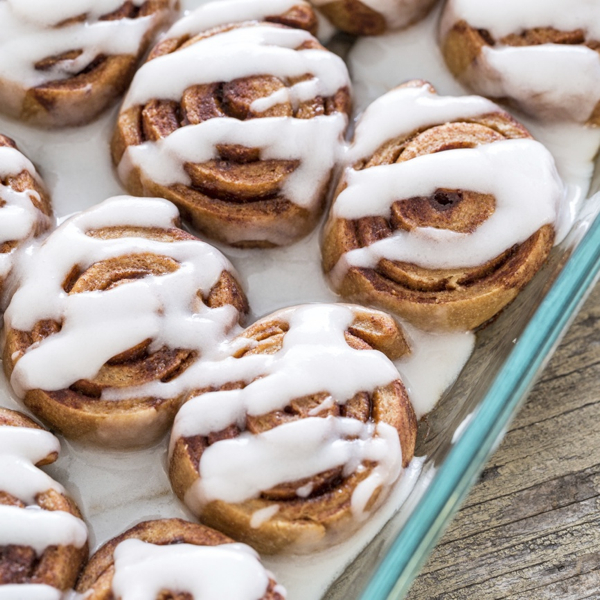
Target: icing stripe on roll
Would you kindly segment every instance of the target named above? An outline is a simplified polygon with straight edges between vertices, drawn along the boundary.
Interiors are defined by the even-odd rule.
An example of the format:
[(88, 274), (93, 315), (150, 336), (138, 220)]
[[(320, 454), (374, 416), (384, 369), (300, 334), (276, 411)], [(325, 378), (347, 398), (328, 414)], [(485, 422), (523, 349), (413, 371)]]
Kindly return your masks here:
[(269, 576), (260, 562), (257, 554), (249, 547), (243, 544), (229, 544), (214, 546), (203, 546), (188, 544), (159, 545), (149, 544), (137, 539), (127, 539), (119, 544), (114, 551), (115, 571), (112, 584), (113, 594), (122, 600), (142, 600), (159, 597), (161, 590), (173, 590), (190, 594), (194, 598), (205, 600), (219, 600), (226, 598), (241, 600), (256, 600), (264, 596), (269, 585)]

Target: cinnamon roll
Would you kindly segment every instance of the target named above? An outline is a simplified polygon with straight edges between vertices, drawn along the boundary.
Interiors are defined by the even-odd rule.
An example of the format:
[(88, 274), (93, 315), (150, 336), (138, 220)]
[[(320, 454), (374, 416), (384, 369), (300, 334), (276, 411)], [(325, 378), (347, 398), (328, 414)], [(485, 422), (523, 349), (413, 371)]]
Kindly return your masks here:
[(64, 488), (38, 467), (55, 462), (61, 446), (54, 436), (20, 413), (0, 408), (0, 595), (4, 598), (34, 598), (60, 600), (60, 591), (71, 589), (88, 554), (87, 529), (73, 500), (66, 495)]
[(174, 491), (203, 522), (267, 554), (290, 548), (304, 552), (337, 541), (355, 530), (382, 501), (413, 457), (416, 434), (416, 418), (397, 370), (391, 360), (409, 352), (405, 339), (393, 319), (384, 313), (350, 305), (307, 305), (282, 310), (255, 323), (232, 343), (236, 353), (218, 364), (202, 388), (192, 393), (176, 417), (171, 439), (169, 474)]
[(43, 232), (50, 225), (51, 209), (50, 198), (41, 179), (32, 163), (20, 152), (12, 139), (0, 134), (0, 300), (3, 296), (5, 284), (12, 270), (16, 251), (23, 243)]
[(54, 127), (85, 124), (97, 116), (125, 91), (132, 77), (139, 59), (160, 27), (166, 23), (174, 13), (177, 0), (94, 0), (47, 2), (31, 0), (0, 0), (0, 110), (12, 116), (39, 126)]
[(218, 251), (178, 228), (178, 211), (166, 200), (114, 197), (68, 220), (50, 235), (22, 265), (21, 282), (5, 314), (6, 334), (4, 365), (14, 390), (35, 414), (68, 437), (114, 446), (136, 446), (148, 444), (166, 431), (187, 390), (186, 378), (197, 361), (219, 351), (220, 344), (235, 331), (249, 307), (228, 260)]
[(335, 289), (345, 297), (378, 304), (429, 330), (471, 330), (485, 323), (516, 297), (544, 262), (553, 245), (557, 211), (565, 193), (550, 153), (530, 136), (526, 129), (493, 103), (480, 97), (439, 97), (429, 84), (415, 81), (393, 90), (370, 105), (357, 125), (355, 137), (348, 154), (348, 165), (341, 182), (326, 226), (323, 244), (323, 264)]
[(350, 104), (349, 79), (344, 61), (324, 48), (305, 28), (311, 29), (315, 18), (307, 4), (298, 0), (226, 0), (202, 6), (189, 17), (174, 25), (137, 73), (122, 108), (112, 143), (113, 160), (129, 193), (164, 197), (174, 202), (193, 226), (207, 236), (238, 246), (268, 247), (288, 244), (307, 234), (315, 225), (324, 207), (327, 190), (346, 126)]
[(249, 547), (235, 542), (223, 534), (204, 526), (177, 519), (163, 519), (141, 523), (108, 542), (93, 555), (79, 579), (76, 590), (88, 600), (128, 600), (132, 598), (186, 600), (192, 598), (223, 598), (229, 600), (283, 600), (286, 596), (285, 590), (275, 582), (273, 575), (263, 567), (257, 554)]
[(463, 83), (477, 92), (492, 98), (506, 99), (524, 111), (545, 120), (569, 120), (596, 126), (600, 125), (600, 4), (584, 0), (549, 0), (542, 3), (496, 0), (483, 3), (477, 0), (448, 0), (441, 23), (442, 52), (452, 73)]
[(317, 7), (339, 30), (355, 35), (379, 35), (395, 29), (402, 29), (420, 20), (426, 16), (437, 0), (311, 0), (312, 4)]

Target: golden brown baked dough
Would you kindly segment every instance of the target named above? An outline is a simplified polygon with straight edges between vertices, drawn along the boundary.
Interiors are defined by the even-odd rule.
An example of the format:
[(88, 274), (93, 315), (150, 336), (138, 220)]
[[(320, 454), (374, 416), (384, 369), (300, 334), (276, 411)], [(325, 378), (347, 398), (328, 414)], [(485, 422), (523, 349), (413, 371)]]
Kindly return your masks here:
[[(219, 441), (236, 438), (242, 433), (260, 434), (284, 424), (311, 417), (345, 417), (367, 423), (387, 423), (397, 431), (401, 448), (403, 466), (407, 466), (413, 457), (416, 440), (417, 419), (402, 382), (399, 378), (386, 386), (360, 392), (344, 404), (338, 403), (335, 398), (327, 408), (318, 408), (331, 394), (326, 390), (318, 394), (295, 398), (282, 410), (277, 410), (264, 415), (247, 415), (243, 427), (232, 425), (221, 431), (215, 431), (208, 436), (172, 437), (169, 475), (174, 491), (203, 522), (267, 554), (291, 548), (304, 552), (339, 540), (357, 528), (361, 522), (354, 519), (351, 506), (353, 492), (372, 472), (375, 463), (363, 463), (364, 468), (344, 476), (342, 466), (299, 481), (291, 481), (262, 492), (259, 497), (237, 503), (213, 500), (199, 510), (187, 494), (194, 495), (192, 487), (200, 478), (200, 461), (205, 450)], [(352, 349), (381, 351), (392, 360), (409, 353), (408, 347), (401, 331), (393, 319), (382, 312), (353, 306), (354, 320), (344, 333), (345, 341)], [(255, 355), (273, 355), (281, 350), (290, 327), (287, 320), (276, 313), (255, 323), (240, 336), (238, 343), (245, 339), (253, 341), (234, 356), (239, 359)], [(252, 518), (256, 511), (272, 509), (277, 504), (277, 511), (268, 519), (258, 523)], [(365, 509), (370, 511), (383, 496), (380, 486), (374, 491)], [(226, 390), (245, 388), (244, 382), (232, 381), (219, 389)], [(215, 390), (211, 388), (194, 392), (190, 398)], [(296, 491), (300, 488), (309, 489), (306, 497), (300, 497)]]
[(429, 12), (436, 0), (387, 0), (387, 8), (389, 17), (359, 0), (335, 0), (328, 2), (319, 1), (314, 3), (318, 8), (338, 29), (351, 34), (361, 36), (381, 35), (392, 29), (404, 28), (424, 18)]
[[(50, 198), (38, 175), (32, 167), (17, 173), (11, 173), (2, 179), (1, 174), (3, 170), (2, 156), (0, 151), (0, 300), (4, 294), (4, 287), (12, 266), (8, 264), (11, 255), (24, 240), (36, 236), (45, 231), (49, 226), (52, 213)], [(10, 235), (10, 231), (5, 232), (3, 228), (10, 228), (13, 224), (2, 216), (2, 208), (11, 204), (10, 198), (2, 192), (2, 186), (11, 191), (22, 193), (31, 192), (28, 196), (38, 216), (32, 216), (31, 230), (25, 239), (6, 239)], [(0, 133), (0, 148), (8, 148), (18, 151), (16, 143), (10, 138)]]
[[(299, 168), (300, 160), (262, 157), (268, 151), (224, 141), (215, 145), (215, 158), (203, 163), (185, 162), (183, 167), (191, 183), (161, 184), (154, 173), (146, 173), (137, 165), (128, 165), (118, 171), (127, 190), (132, 194), (164, 197), (175, 203), (197, 230), (210, 237), (239, 247), (269, 247), (292, 243), (313, 229), (324, 208), (329, 181), (312, 185), (314, 197), (306, 207), (291, 201), (283, 188), (289, 177)], [(261, 112), (253, 108), (253, 103), (311, 77), (310, 73), (298, 78), (281, 78), (266, 72), (258, 72), (253, 76), (189, 86), (177, 100), (154, 99), (142, 105), (138, 104), (121, 111), (112, 142), (113, 163), (122, 167), (127, 163), (126, 150), (143, 144), (152, 145), (169, 140), (170, 135), (188, 126), (204, 123), (212, 119), (226, 117), (242, 122), (273, 117), (284, 117), (307, 120), (326, 115), (348, 114), (350, 110), (350, 94), (347, 87), (343, 87), (330, 97), (318, 97), (295, 104), (288, 98)], [(194, 36), (187, 35), (163, 40), (151, 52), (146, 66), (207, 40), (241, 28), (249, 28), (266, 23), (249, 22), (219, 26)], [(282, 15), (266, 18), (267, 25), (314, 31), (316, 26), (315, 15), (308, 5), (299, 2), (299, 6)], [(318, 49), (327, 52), (315, 38), (310, 37), (294, 50)], [(135, 77), (130, 94), (136, 89)], [(275, 121), (270, 127), (280, 127)], [(312, 142), (318, 147), (319, 140)]]
[[(35, 550), (30, 547), (9, 545), (3, 546), (1, 542), (2, 536), (0, 531), (0, 585), (13, 584), (45, 584), (61, 590), (71, 589), (74, 585), (81, 567), (88, 556), (88, 545), (78, 548), (71, 546), (52, 546), (47, 548), (41, 556), (37, 556)], [(58, 491), (52, 489), (37, 495), (36, 502), (41, 510), (66, 512), (80, 519), (81, 515), (73, 500)], [(43, 429), (32, 420), (20, 413), (0, 407), (0, 427), (11, 427)], [(0, 506), (15, 506), (25, 509), (26, 504), (19, 498), (0, 490)], [(37, 464), (38, 467), (53, 463), (58, 457), (58, 453), (52, 453)]]
[[(24, 402), (31, 411), (66, 436), (115, 447), (126, 447), (148, 445), (165, 433), (183, 399), (183, 394), (168, 398), (142, 397), (105, 400), (101, 398), (103, 390), (122, 391), (155, 381), (173, 381), (198, 359), (196, 351), (183, 348), (163, 347), (156, 349), (150, 347), (153, 340), (149, 339), (111, 358), (94, 377), (77, 381), (68, 388), (55, 391), (32, 389), (26, 392)], [(171, 257), (132, 249), (131, 253), (96, 262), (83, 269), (76, 263), (63, 284), (63, 288), (69, 295), (108, 290), (135, 280), (174, 273), (181, 265)], [(29, 332), (8, 328), (4, 350), (4, 368), (9, 379), (17, 362), (38, 343), (60, 332), (62, 324), (55, 320), (40, 320)], [(132, 239), (157, 241), (166, 244), (178, 241), (197, 241), (195, 237), (176, 227), (169, 228), (116, 226), (87, 231), (86, 235), (99, 240)], [(224, 269), (217, 282), (205, 296), (198, 292), (201, 302), (210, 308), (232, 305), (238, 312), (238, 320), (242, 321), (249, 309), (244, 292), (233, 275)]]
[[(403, 262), (381, 259), (376, 268), (349, 267), (335, 289), (346, 298), (376, 304), (400, 315), (424, 329), (458, 330), (473, 329), (485, 323), (516, 297), (545, 261), (553, 245), (554, 229), (552, 225), (544, 225), (524, 243), (514, 246), (496, 258), (475, 268), (430, 269)], [(345, 253), (388, 237), (398, 230), (411, 230), (417, 227), (431, 227), (469, 234), (495, 211), (495, 200), (493, 196), (462, 189), (439, 189), (431, 196), (399, 200), (393, 203), (389, 217), (368, 217), (352, 220), (330, 217), (326, 225), (322, 248), (324, 270), (329, 274)], [(482, 116), (432, 125), (388, 141), (367, 158), (352, 166), (358, 171), (378, 166), (404, 162), (423, 155), (461, 148), (471, 148), (508, 139), (531, 138), (529, 132), (508, 114), (499, 110)], [(415, 81), (399, 87), (421, 87), (425, 82)], [(336, 198), (347, 185), (343, 179), (336, 192)]]
[[(112, 581), (115, 571), (113, 554), (117, 546), (126, 539), (137, 539), (144, 542), (162, 546), (182, 543), (203, 546), (216, 546), (233, 543), (233, 540), (213, 529), (179, 519), (162, 519), (143, 522), (133, 527), (105, 544), (92, 556), (81, 575), (76, 587), (76, 591), (86, 595), (87, 600), (113, 600)], [(186, 593), (175, 590), (164, 590), (158, 600), (189, 600), (191, 596)], [(260, 600), (283, 600), (283, 596), (276, 589), (276, 583), (271, 577), (267, 591)]]
[[(125, 0), (117, 10), (100, 16), (94, 23), (113, 22), (120, 20), (145, 20), (144, 33), (136, 53), (130, 54), (111, 53), (99, 50), (78, 72), (72, 72), (71, 63), (87, 51), (76, 46), (58, 54), (45, 57), (35, 63), (32, 68), (45, 80), (41, 84), (27, 88), (20, 82), (0, 78), (0, 98), (5, 99), (0, 110), (29, 123), (44, 127), (78, 126), (89, 122), (98, 116), (126, 91), (139, 60), (143, 55), (157, 32), (172, 17), (177, 0), (147, 0), (141, 4), (135, 3), (131, 0)], [(89, 23), (87, 15), (83, 14), (55, 25), (55, 30), (66, 29), (77, 24)], [(86, 45), (88, 33), (82, 28), (80, 38)], [(115, 36), (132, 35), (129, 31), (115, 31)]]

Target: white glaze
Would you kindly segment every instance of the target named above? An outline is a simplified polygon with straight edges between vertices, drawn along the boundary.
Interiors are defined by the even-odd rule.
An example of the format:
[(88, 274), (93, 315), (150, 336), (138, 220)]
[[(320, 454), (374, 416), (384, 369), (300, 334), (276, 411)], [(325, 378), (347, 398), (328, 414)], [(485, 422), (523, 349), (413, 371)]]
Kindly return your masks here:
[[(345, 342), (344, 333), (354, 319), (353, 309), (345, 305), (308, 305), (280, 311), (271, 317), (289, 324), (281, 350), (274, 354), (258, 354), (228, 359), (215, 365), (215, 378), (202, 380), (202, 385), (216, 386), (229, 381), (246, 381), (244, 389), (204, 393), (186, 402), (176, 417), (171, 440), (172, 446), (180, 438), (220, 431), (233, 424), (243, 427), (247, 415), (261, 415), (286, 408), (293, 399), (327, 391), (337, 404), (343, 404), (361, 391), (369, 392), (398, 379), (398, 372), (384, 354), (374, 350), (355, 350)], [(401, 473), (401, 453), (397, 431), (385, 424), (364, 424), (355, 419), (310, 417), (279, 426), (260, 434), (243, 433), (235, 439), (215, 442), (203, 454), (199, 466), (200, 478), (186, 494), (186, 503), (199, 512), (207, 502), (218, 499), (230, 502), (243, 502), (279, 484), (304, 479), (343, 465), (345, 477), (355, 472), (365, 460), (377, 464), (367, 479), (355, 489), (352, 499), (352, 509), (356, 519), (364, 518), (366, 505), (376, 489), (389, 487)]]
[(37, 429), (16, 427), (0, 426), (0, 490), (10, 494), (29, 505), (34, 505), (38, 494), (51, 489), (64, 494), (63, 487), (35, 465), (51, 454), (60, 452), (60, 445), (58, 439), (49, 432)]
[[(404, 162), (358, 170), (348, 167), (344, 175), (347, 186), (337, 197), (331, 210), (331, 218), (354, 220), (369, 216), (388, 216), (394, 202), (421, 196), (430, 196), (438, 189), (463, 189), (495, 196), (495, 209), (492, 215), (471, 233), (466, 234), (430, 227), (418, 227), (410, 231), (399, 229), (392, 236), (346, 253), (341, 257), (331, 274), (334, 285), (338, 287), (350, 267), (374, 268), (382, 258), (415, 264), (432, 269), (457, 268), (477, 266), (495, 258), (514, 245), (525, 241), (544, 225), (556, 223), (565, 190), (556, 169), (552, 155), (538, 142), (527, 139), (504, 140), (467, 149), (458, 149), (423, 155)], [(349, 152), (350, 162), (366, 155), (386, 140), (429, 126), (493, 111), (494, 104), (475, 98), (438, 98), (425, 87), (392, 90), (389, 100), (381, 99), (365, 112), (365, 124), (359, 120), (353, 146)], [(391, 119), (390, 135), (370, 133), (374, 130), (388, 133), (389, 115), (395, 108), (402, 117)], [(414, 121), (406, 115), (414, 104), (416, 108)], [(466, 115), (459, 117), (463, 105)]]
[(257, 554), (249, 547), (243, 544), (230, 544), (215, 546), (200, 546), (188, 544), (154, 545), (135, 539), (129, 539), (120, 543), (114, 551), (115, 572), (113, 577), (112, 588), (114, 595), (121, 600), (144, 600), (157, 597), (162, 589), (189, 593), (197, 600), (259, 600), (266, 593), (269, 583), (269, 574), (261, 564)]
[(417, 418), (420, 419), (433, 410), (437, 402), (456, 380), (473, 351), (475, 346), (475, 335), (471, 332), (460, 332), (440, 334), (421, 331), (407, 323), (402, 324), (407, 335), (411, 349), (411, 354), (395, 361), (396, 366), (401, 375)]
[(186, 15), (175, 23), (168, 31), (164, 37), (169, 38), (174, 38), (187, 35), (195, 35), (215, 27), (235, 22), (256, 21), (261, 21), (268, 17), (282, 15), (295, 6), (310, 6), (303, 0), (222, 0), (218, 2), (211, 2), (202, 6)]
[(25, 508), (10, 506), (0, 505), (0, 541), (2, 546), (9, 545), (28, 546), (34, 549), (39, 557), (49, 546), (73, 546), (77, 548), (83, 547), (87, 540), (87, 529), (83, 521), (67, 512), (43, 510), (36, 506), (29, 506)]
[[(41, 182), (33, 165), (23, 154), (14, 148), (6, 147), (0, 147), (0, 245), (10, 241), (22, 241), (32, 236), (41, 225), (47, 223), (49, 219), (35, 207), (32, 198), (39, 200), (37, 192), (33, 191), (17, 192), (10, 187), (2, 184), (1, 180), (11, 176), (15, 176), (24, 171), (28, 171), (41, 186)], [(11, 270), (14, 258), (14, 252), (0, 253), (0, 279), (6, 277)]]
[[(197, 296), (198, 291), (208, 294), (224, 270), (232, 270), (231, 265), (219, 251), (199, 241), (158, 242), (140, 238), (125, 238), (102, 240), (85, 235), (90, 230), (121, 225), (167, 228), (173, 227), (178, 214), (176, 208), (165, 200), (118, 197), (109, 200), (65, 222), (38, 247), (20, 258), (19, 270), (21, 284), (5, 314), (6, 325), (27, 332), (41, 319), (52, 319), (63, 324), (61, 331), (29, 349), (17, 362), (10, 382), (20, 396), (30, 389), (58, 390), (67, 388), (78, 379), (94, 377), (110, 358), (148, 339), (154, 340), (149, 350), (154, 351), (164, 346), (194, 350), (203, 356), (216, 349), (237, 322), (237, 312), (232, 306), (210, 309)], [(166, 275), (147, 277), (103, 291), (68, 295), (61, 286), (75, 264), (83, 270), (100, 261), (135, 253), (150, 253), (171, 258), (180, 263), (180, 268)], [(39, 303), (40, 296), (45, 298), (45, 303)]]
[(480, 96), (468, 96), (446, 97), (430, 92), (426, 84), (419, 87), (399, 88), (393, 89), (379, 97), (366, 107), (356, 125), (353, 143), (345, 152), (345, 162), (350, 164), (370, 156), (387, 141), (420, 129), (461, 119), (470, 119), (490, 113), (498, 112), (499, 108), (496, 104)]
[(591, 40), (600, 40), (600, 5), (594, 0), (544, 0), (543, 4), (536, 2), (524, 2), (520, 0), (486, 0), (485, 4), (478, 0), (450, 0), (446, 9), (452, 12), (452, 19), (445, 15), (443, 22), (444, 31), (461, 18), (476, 28), (487, 29), (495, 39), (502, 38), (512, 33), (519, 33), (523, 30), (544, 27), (550, 27), (565, 32), (583, 29)]
[[(87, 540), (87, 529), (83, 521), (69, 513), (58, 510), (52, 511), (42, 509), (37, 503), (39, 494), (52, 490), (63, 494), (64, 488), (34, 465), (50, 455), (60, 451), (59, 441), (48, 431), (22, 427), (0, 426), (0, 490), (16, 498), (25, 504), (26, 508), (10, 505), (0, 505), (0, 546), (14, 545), (32, 547), (39, 557), (49, 546), (73, 546), (79, 548), (83, 547)], [(12, 599), (23, 593), (23, 599), (45, 600), (53, 597), (47, 586), (29, 587), (18, 595), (5, 596)]]
[[(26, 90), (49, 82), (66, 78), (82, 70), (99, 55), (137, 55), (141, 47), (143, 37), (163, 16), (159, 13), (135, 19), (123, 19), (100, 21), (98, 17), (112, 12), (124, 3), (116, 0), (48, 2), (41, 0), (28, 0), (24, 2), (13, 0), (1, 0), (0, 8), (0, 99), (9, 113), (18, 113)], [(73, 59), (62, 61), (49, 70), (37, 70), (34, 65), (42, 59), (60, 55), (73, 50), (81, 50), (81, 54)], [(80, 16), (86, 14), (86, 20), (58, 27), (61, 22)], [(136, 0), (136, 4), (142, 4), (141, 0)]]
[(50, 586), (42, 584), (5, 584), (0, 586), (0, 600), (63, 600), (63, 593), (59, 590)]
[[(143, 65), (136, 75), (123, 105), (124, 110), (156, 98), (178, 101), (189, 86), (228, 81), (267, 73), (284, 81), (310, 74), (311, 78), (293, 84), (253, 103), (253, 110), (264, 111), (282, 102), (289, 102), (294, 106), (318, 97), (332, 97), (339, 89), (350, 86), (347, 70), (342, 60), (331, 52), (317, 49), (295, 49), (314, 39), (307, 31), (257, 24), (219, 33), (170, 54), (159, 57)], [(311, 209), (315, 207), (335, 165), (347, 121), (345, 115), (338, 113), (309, 119), (298, 119), (291, 117), (271, 117), (242, 121), (232, 118), (218, 118), (180, 128), (164, 139), (128, 147), (119, 166), (120, 177), (125, 182), (134, 168), (139, 170), (142, 181), (149, 180), (164, 186), (178, 184), (189, 185), (191, 181), (184, 168), (185, 163), (201, 163), (218, 157), (217, 144), (239, 144), (246, 147), (259, 148), (263, 159), (299, 160), (299, 165), (283, 184), (282, 194), (297, 205)], [(248, 3), (240, 13), (238, 0), (231, 3), (207, 4), (175, 26), (169, 35), (191, 34), (203, 30), (206, 25), (225, 22), (237, 13), (236, 20), (269, 13), (263, 1)], [(263, 238), (277, 244), (286, 243), (276, 232), (262, 232)], [(276, 8), (285, 8), (288, 3), (277, 3)], [(240, 240), (232, 238), (228, 242), (233, 243)]]
[(538, 27), (550, 27), (562, 31), (584, 30), (586, 41), (600, 41), (600, 5), (592, 0), (551, 0), (544, 3), (495, 0), (483, 3), (477, 0), (451, 0), (447, 3), (441, 24), (442, 40), (454, 24), (463, 19), (475, 29), (487, 29), (498, 43), (492, 47), (486, 46), (461, 77), (464, 82), (479, 93), (497, 98), (504, 97), (514, 98), (522, 109), (544, 119), (573, 120), (584, 124), (589, 118), (600, 99), (600, 54), (586, 46), (573, 46), (561, 44), (513, 47), (504, 45), (498, 41), (509, 34)]

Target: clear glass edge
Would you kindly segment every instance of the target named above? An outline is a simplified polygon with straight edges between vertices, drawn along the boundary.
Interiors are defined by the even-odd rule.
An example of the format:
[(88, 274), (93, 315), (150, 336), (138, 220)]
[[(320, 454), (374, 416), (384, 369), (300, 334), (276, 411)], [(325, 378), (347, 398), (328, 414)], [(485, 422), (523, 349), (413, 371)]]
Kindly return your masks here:
[(505, 430), (564, 334), (600, 275), (600, 217), (597, 217), (565, 265), (499, 372), (474, 417), (450, 452), (416, 508), (374, 573), (361, 596), (361, 600), (398, 600), (404, 597), (435, 544), (464, 500), (472, 485), (503, 435)]

